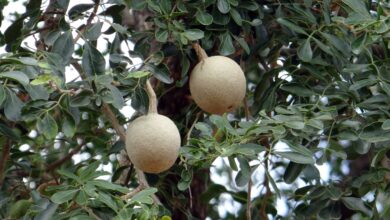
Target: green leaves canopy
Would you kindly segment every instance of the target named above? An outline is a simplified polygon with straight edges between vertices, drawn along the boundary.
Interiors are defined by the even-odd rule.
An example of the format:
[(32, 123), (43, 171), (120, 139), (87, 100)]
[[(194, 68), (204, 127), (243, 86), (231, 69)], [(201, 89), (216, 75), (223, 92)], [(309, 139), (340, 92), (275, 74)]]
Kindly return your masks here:
[[(63, 0), (56, 0), (47, 8), (39, 1), (28, 1), (24, 14), (16, 14), (15, 19), (0, 36), (2, 45), (7, 52), (0, 57), (0, 138), (2, 159), (0, 163), (0, 201), (5, 201), (0, 210), (0, 218), (7, 218), (12, 206), (19, 198), (33, 202), (25, 213), (24, 219), (143, 219), (188, 217), (219, 219), (245, 218), (247, 205), (251, 204), (252, 219), (266, 217), (342, 219), (349, 213), (355, 218), (389, 219), (389, 205), (388, 160), (390, 129), (389, 5), (382, 1), (345, 0), (339, 1), (288, 1), (219, 0), (171, 1), (164, 0), (132, 1), (94, 1), (85, 5)], [(117, 161), (125, 143), (118, 138), (120, 130), (117, 125), (125, 125), (132, 120), (119, 111), (128, 104), (139, 113), (146, 113), (148, 99), (143, 87), (145, 79), (152, 76), (158, 80), (155, 89), (159, 98), (159, 111), (173, 119), (180, 129), (183, 140), (179, 160), (169, 172), (158, 175), (146, 175), (151, 187), (146, 189), (138, 188), (138, 178), (128, 164)], [(223, 116), (205, 115), (192, 103), (188, 89), (189, 73), (198, 60), (192, 48), (193, 42), (199, 42), (209, 55), (226, 55), (239, 63), (245, 72), (248, 84), (246, 102), (237, 111)], [(223, 193), (242, 205), (233, 212), (221, 217), (215, 206), (223, 207)], [(277, 208), (277, 198), (286, 198), (286, 214)], [(261, 190), (248, 195), (250, 185)], [(323, 172), (323, 166), (331, 168), (327, 176)], [(163, 201), (163, 205), (155, 203), (155, 195)], [(218, 182), (218, 175), (229, 181)], [(12, 3), (2, 1), (0, 8)], [(1, 15), (0, 19), (14, 17)], [(369, 201), (366, 195), (373, 195)]]

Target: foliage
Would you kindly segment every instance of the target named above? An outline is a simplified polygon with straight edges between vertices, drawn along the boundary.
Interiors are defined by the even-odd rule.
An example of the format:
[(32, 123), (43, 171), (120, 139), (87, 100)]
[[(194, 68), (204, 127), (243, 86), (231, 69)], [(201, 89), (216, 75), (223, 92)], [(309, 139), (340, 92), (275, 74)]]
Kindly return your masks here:
[[(0, 16), (3, 27), (9, 18), (13, 21), (0, 36), (5, 51), (0, 58), (0, 144), (1, 148), (0, 171), (0, 219), (7, 219), (203, 219), (207, 216), (213, 219), (307, 219), (345, 219), (353, 217), (361, 219), (386, 219), (390, 217), (389, 193), (390, 107), (390, 52), (390, 4), (386, 1), (348, 0), (256, 0), (146, 0), (96, 0), (70, 4), (69, 0), (31, 0), (25, 3), (25, 12), (11, 17)], [(124, 126), (147, 109), (148, 99), (143, 87), (148, 77), (157, 78), (156, 89), (159, 96), (159, 111), (175, 121), (182, 135), (181, 157), (170, 171), (157, 175), (146, 175), (151, 188), (145, 185), (129, 163), (125, 163), (120, 152), (125, 148), (118, 123)], [(244, 104), (235, 112), (220, 116), (203, 114), (189, 98), (188, 85), (189, 73), (198, 60), (191, 46), (197, 41), (209, 55), (224, 55), (235, 59), (245, 71), (248, 87)], [(125, 117), (119, 110), (130, 104), (137, 112), (131, 119)], [(226, 198), (235, 204), (234, 210), (225, 210)], [(318, 168), (330, 166), (329, 179)], [(285, 213), (276, 205), (281, 201), (287, 205)], [(12, 3), (0, 0), (0, 10)], [(110, 172), (102, 171), (103, 165), (113, 167)], [(220, 176), (225, 182), (218, 181), (214, 176)], [(78, 78), (69, 79), (71, 72)], [(158, 197), (163, 204), (155, 202)], [(75, 154), (82, 160), (76, 161)]]

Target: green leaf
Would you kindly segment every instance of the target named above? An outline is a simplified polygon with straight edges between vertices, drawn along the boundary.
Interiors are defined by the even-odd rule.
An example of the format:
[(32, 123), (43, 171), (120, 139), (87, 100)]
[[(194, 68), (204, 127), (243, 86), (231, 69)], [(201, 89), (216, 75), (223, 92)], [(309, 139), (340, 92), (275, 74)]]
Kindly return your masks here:
[(32, 85), (42, 85), (47, 84), (51, 81), (55, 82), (58, 85), (60, 85), (62, 81), (61, 80), (59, 77), (51, 74), (44, 74), (37, 76), (37, 77), (29, 83)]
[(234, 36), (235, 40), (237, 41), (247, 54), (250, 54), (250, 48), (248, 44), (245, 40), (244, 38), (239, 37), (239, 38)]
[(37, 85), (25, 84), (24, 87), (30, 96), (33, 101), (41, 99), (44, 100), (48, 100), (50, 95), (47, 89), (42, 85)]
[(70, 99), (70, 106), (73, 107), (80, 107), (89, 105), (91, 101), (91, 96), (93, 95), (91, 91), (84, 90), (75, 96), (72, 96)]
[(351, 50), (350, 44), (345, 40), (344, 39), (334, 35), (322, 32), (321, 31), (321, 35), (325, 38), (326, 38), (329, 43), (346, 57), (348, 58), (350, 56)]
[(19, 133), (18, 135), (14, 130), (13, 130), (6, 125), (4, 123), (0, 122), (0, 133), (1, 133), (11, 139), (15, 141), (21, 140), (20, 139)]
[(189, 30), (185, 30), (183, 34), (184, 34), (184, 35), (188, 40), (193, 41), (198, 40), (204, 38), (204, 32), (202, 30), (198, 29), (187, 29)]
[(294, 182), (300, 174), (305, 167), (307, 165), (296, 163), (291, 161), (288, 165), (283, 176), (284, 181), (288, 184), (290, 184)]
[(55, 41), (51, 51), (52, 53), (56, 53), (57, 54), (62, 58), (63, 64), (67, 64), (69, 63), (74, 51), (74, 46), (73, 37), (71, 31), (67, 31), (63, 34)]
[(117, 33), (124, 34), (126, 34), (128, 32), (126, 27), (125, 27), (121, 25), (116, 23), (112, 23), (111, 25)]
[(304, 122), (300, 121), (296, 121), (292, 120), (293, 121), (287, 121), (283, 124), (286, 126), (293, 129), (302, 130), (305, 126)]
[(363, 79), (365, 80), (361, 80), (356, 82), (349, 87), (349, 90), (358, 90), (365, 87), (370, 86), (371, 86), (377, 83), (377, 80), (375, 79)]
[(268, 170), (269, 169), (265, 169), (265, 173), (267, 177), (267, 178), (271, 184), (272, 187), (276, 193), (279, 199), (281, 196), (281, 195), (280, 191), (271, 175), (270, 174)]
[(34, 217), (34, 220), (50, 220), (54, 219), (52, 217), (55, 213), (58, 207), (58, 204), (52, 203), (51, 202), (48, 206), (44, 206), (46, 207), (39, 213)]
[(238, 187), (242, 187), (246, 185), (247, 183), (248, 185), (249, 178), (250, 177), (246, 176), (242, 170), (239, 170), (235, 178), (235, 182)]
[(310, 38), (308, 38), (298, 49), (297, 53), (299, 58), (303, 61), (306, 62), (310, 62), (312, 60), (313, 54), (310, 43)]
[(283, 90), (299, 96), (304, 97), (308, 97), (316, 94), (311, 90), (301, 85), (295, 83), (291, 83), (289, 84), (284, 85), (280, 88)]
[(342, 197), (341, 199), (345, 206), (349, 209), (357, 211), (360, 211), (368, 216), (371, 216), (371, 212), (364, 204), (361, 198), (351, 197)]
[(212, 15), (202, 10), (198, 10), (196, 14), (195, 15), (196, 18), (199, 23), (203, 25), (207, 26), (211, 24), (212, 24), (213, 20), (213, 19)]
[(165, 64), (161, 64), (157, 66), (150, 64), (149, 64), (145, 66), (146, 69), (153, 73), (154, 76), (162, 82), (167, 84), (171, 84), (173, 81), (173, 80), (170, 75), (169, 69), (168, 68)]
[(163, 29), (157, 29), (155, 33), (155, 37), (157, 41), (164, 43), (167, 42), (169, 34), (167, 30)]
[(100, 36), (101, 35), (101, 31), (103, 24), (103, 22), (98, 22), (93, 24), (86, 30), (85, 34), (84, 32), (84, 37), (89, 40), (93, 41), (97, 40)]
[(289, 141), (283, 140), (283, 142), (285, 142), (289, 147), (291, 149), (296, 152), (306, 156), (308, 157), (312, 157), (313, 153), (310, 150), (303, 146), (298, 144), (293, 143)]
[(297, 25), (283, 18), (277, 18), (277, 22), (285, 26), (290, 29), (290, 30), (301, 34), (308, 35), (306, 31), (304, 29)]
[(373, 124), (372, 124), (369, 126), (364, 128), (362, 132), (360, 133), (359, 137), (363, 140), (373, 143), (388, 141), (390, 140), (390, 132), (389, 130), (385, 130), (381, 128), (383, 126), (378, 122)]
[(83, 183), (80, 178), (81, 177), (79, 177), (73, 173), (67, 170), (61, 169), (56, 171), (58, 172), (57, 173), (60, 175), (76, 181), (80, 184), (82, 184)]
[(4, 105), (4, 113), (7, 119), (11, 120), (12, 121), (17, 121), (21, 120), (21, 111), (24, 105), (24, 104), (15, 94), (12, 90), (8, 89), (7, 90), (7, 94), (6, 99)]
[(63, 115), (62, 129), (61, 129), (65, 136), (70, 138), (73, 137), (76, 131), (76, 123), (72, 115), (68, 113), (67, 113)]
[(120, 110), (125, 105), (125, 101), (122, 94), (118, 88), (112, 85), (109, 85), (107, 86), (111, 93), (113, 98), (111, 103), (116, 109)]
[(219, 11), (223, 14), (227, 14), (230, 10), (231, 8), (229, 2), (226, 0), (217, 0), (217, 7)]
[(111, 190), (123, 193), (128, 193), (129, 191), (129, 189), (125, 187), (118, 185), (112, 183), (104, 180), (91, 180), (93, 181), (89, 181), (89, 183), (99, 188), (107, 190)]
[(147, 3), (147, 1), (143, 0), (132, 0), (131, 3), (132, 8), (131, 6), (131, 8), (135, 10), (142, 10), (146, 7)]
[(98, 196), (97, 199), (108, 206), (109, 207), (116, 212), (118, 211), (118, 206), (114, 199), (111, 196), (111, 195), (101, 192), (98, 192)]
[(89, 43), (85, 43), (82, 58), (82, 66), (84, 70), (85, 73), (90, 76), (99, 75), (101, 75), (105, 73), (105, 60), (102, 54), (92, 45)]
[(93, 8), (95, 4), (78, 4), (73, 7), (68, 11), (68, 15), (70, 19), (75, 20), (81, 17), (83, 12), (87, 11), (88, 10)]
[(141, 191), (134, 195), (131, 199), (131, 203), (139, 203), (152, 204), (153, 202), (153, 200), (151, 196), (157, 192), (158, 190), (155, 188), (152, 187), (145, 189)]
[(25, 85), (29, 83), (29, 79), (26, 74), (20, 71), (7, 71), (9, 72), (4, 72), (0, 73), (0, 78), (6, 78), (14, 80), (18, 82), (22, 85)]
[[(132, 218), (133, 214), (133, 209), (127, 208), (129, 209), (121, 209), (117, 216), (112, 220), (125, 220), (134, 219)], [(163, 220), (162, 218), (161, 220)]]
[(388, 119), (384, 121), (381, 127), (383, 130), (390, 130), (390, 119)]
[(88, 199), (88, 197), (85, 191), (84, 190), (80, 190), (77, 194), (75, 200), (76, 203), (80, 205), (85, 205), (87, 203)]
[(227, 56), (234, 53), (235, 52), (235, 48), (233, 44), (232, 38), (229, 32), (222, 33), (224, 34), (219, 35), (220, 42), (219, 49), (219, 53), (224, 56)]
[(51, 199), (51, 201), (57, 204), (62, 204), (69, 201), (70, 199), (71, 201), (79, 190), (77, 189), (72, 189), (74, 190), (70, 190), (62, 191), (58, 192), (52, 195), (50, 199)]
[(172, 4), (171, 0), (161, 0), (160, 3), (161, 8), (164, 13), (164, 14), (169, 15), (170, 11), (171, 13), (172, 8)]
[(306, 155), (304, 155), (300, 153), (289, 151), (291, 152), (284, 151), (286, 152), (276, 151), (273, 153), (280, 155), (280, 156), (285, 158), (296, 163), (303, 164), (314, 164), (315, 162), (313, 158)]
[[(246, 158), (242, 156), (238, 156), (237, 159), (239, 163), (241, 174), (242, 172), (243, 179), (245, 179), (245, 184), (243, 185), (246, 185), (249, 181), (251, 177), (252, 172), (251, 171), (251, 166), (250, 168), (249, 163)], [(244, 181), (240, 182), (243, 183), (244, 183)]]
[(47, 139), (54, 139), (55, 137), (58, 133), (58, 127), (56, 122), (52, 116), (48, 113), (46, 113), (44, 117), (40, 119), (38, 119), (37, 123), (37, 127), (38, 131), (44, 135)]
[(359, 0), (343, 0), (343, 4), (344, 3), (347, 5), (354, 11), (361, 16), (363, 16), (369, 18), (371, 17), (369, 12), (364, 2), (365, 1)]
[(6, 100), (6, 96), (7, 97), (5, 88), (1, 83), (0, 86), (0, 106), (2, 106), (2, 103)]
[(237, 25), (241, 26), (242, 24), (242, 19), (240, 14), (236, 9), (232, 8), (230, 11), (230, 15), (233, 19)]

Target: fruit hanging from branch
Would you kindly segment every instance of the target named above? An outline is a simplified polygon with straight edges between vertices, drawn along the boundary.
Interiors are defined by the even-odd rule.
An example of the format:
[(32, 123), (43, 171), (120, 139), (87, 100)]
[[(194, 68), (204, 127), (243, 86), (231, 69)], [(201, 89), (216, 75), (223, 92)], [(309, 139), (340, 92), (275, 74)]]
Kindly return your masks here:
[(235, 110), (240, 104), (245, 97), (246, 89), (246, 81), (244, 73), (240, 66), (233, 60), (227, 57), (221, 56), (214, 56), (208, 57), (204, 50), (197, 43), (194, 47), (199, 59), (199, 63), (194, 68), (190, 77), (190, 92), (196, 104), (203, 110), (212, 114), (221, 114)]
[(126, 133), (126, 149), (130, 159), (135, 167), (147, 173), (160, 173), (169, 169), (177, 159), (181, 142), (180, 134), (177, 127), (172, 120), (167, 117), (157, 113), (157, 102), (156, 95), (149, 81), (146, 81), (146, 88), (149, 99), (149, 109), (147, 115), (138, 118), (131, 122)]

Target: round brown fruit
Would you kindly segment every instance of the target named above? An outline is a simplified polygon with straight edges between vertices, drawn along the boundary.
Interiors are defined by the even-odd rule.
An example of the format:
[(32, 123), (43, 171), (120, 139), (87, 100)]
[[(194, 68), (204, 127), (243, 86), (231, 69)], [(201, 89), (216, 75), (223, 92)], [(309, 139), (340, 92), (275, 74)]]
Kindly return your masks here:
[(159, 173), (168, 170), (175, 162), (178, 156), (181, 143), (180, 134), (174, 122), (167, 117), (156, 113), (152, 113), (135, 119), (129, 126), (126, 133), (126, 149), (130, 159), (134, 165), (134, 166), (143, 171), (149, 173)]
[(193, 70), (190, 77), (190, 88), (191, 94), (196, 104), (203, 110), (212, 114), (222, 114), (226, 112), (230, 112), (237, 108), (245, 97), (246, 89), (246, 81), (244, 73), (238, 64), (233, 60), (227, 57), (221, 56), (213, 56), (206, 58), (197, 64)]

